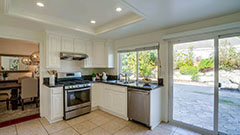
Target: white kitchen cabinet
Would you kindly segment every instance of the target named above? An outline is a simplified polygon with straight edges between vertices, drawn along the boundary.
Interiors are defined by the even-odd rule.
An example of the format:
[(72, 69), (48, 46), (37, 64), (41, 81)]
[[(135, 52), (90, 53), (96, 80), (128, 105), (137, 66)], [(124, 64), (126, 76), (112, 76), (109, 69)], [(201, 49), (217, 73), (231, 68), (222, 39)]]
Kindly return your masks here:
[(73, 52), (73, 46), (74, 48), (73, 43), (73, 38), (64, 36), (62, 36), (61, 41), (61, 51), (64, 52)]
[(127, 118), (127, 92), (122, 92), (112, 91), (113, 99), (114, 99), (113, 102), (113, 110), (118, 113), (122, 116), (126, 116)]
[(95, 83), (92, 85), (91, 94), (92, 110), (99, 108), (107, 112), (124, 119), (127, 119), (127, 87), (122, 86), (118, 86), (107, 84), (99, 83)]
[(108, 113), (111, 113), (122, 118), (127, 119), (127, 87), (121, 86), (117, 86), (108, 84), (104, 84), (104, 91), (103, 95), (104, 103), (102, 107), (103, 109), (107, 109), (105, 110), (110, 112)]
[(94, 45), (93, 48), (93, 66), (96, 67), (106, 67), (105, 55), (106, 51), (105, 50), (105, 42), (101, 41), (94, 41), (93, 44)]
[(103, 99), (104, 91), (103, 87), (104, 89), (104, 84), (100, 83), (95, 83), (92, 85), (91, 92), (91, 100), (92, 110), (96, 109), (100, 106), (103, 106)]
[(90, 57), (85, 60), (84, 68), (113, 68), (114, 66), (114, 58), (113, 47), (112, 42), (106, 41), (94, 41), (92, 42), (87, 44), (86, 47), (86, 54)]
[(104, 93), (104, 97), (103, 95), (104, 102), (103, 106), (104, 108), (109, 110), (110, 111), (114, 112), (113, 107), (113, 94), (111, 90), (107, 89), (106, 88), (105, 86)]
[(79, 39), (74, 39), (74, 52), (79, 53), (87, 54), (86, 53), (86, 41)]
[(99, 104), (100, 96), (99, 96), (101, 89), (99, 86), (101, 85), (97, 83), (94, 83), (91, 88), (91, 107), (95, 109), (96, 108), (100, 105)]
[(86, 53), (88, 56), (89, 57), (85, 59), (84, 62), (84, 67), (87, 68), (92, 68), (93, 66), (93, 54), (92, 56), (93, 52), (93, 46), (91, 41), (87, 41), (86, 44), (86, 49), (85, 47)]
[(60, 35), (53, 33), (47, 33), (46, 36), (46, 48), (45, 46), (46, 52), (45, 58), (46, 60), (46, 68), (60, 68), (60, 58), (61, 44), (61, 40)]
[(44, 99), (43, 103), (44, 115), (49, 122), (52, 123), (62, 120), (63, 118), (64, 111), (63, 110), (63, 87), (54, 87), (50, 88), (44, 85), (43, 86), (43, 91)]

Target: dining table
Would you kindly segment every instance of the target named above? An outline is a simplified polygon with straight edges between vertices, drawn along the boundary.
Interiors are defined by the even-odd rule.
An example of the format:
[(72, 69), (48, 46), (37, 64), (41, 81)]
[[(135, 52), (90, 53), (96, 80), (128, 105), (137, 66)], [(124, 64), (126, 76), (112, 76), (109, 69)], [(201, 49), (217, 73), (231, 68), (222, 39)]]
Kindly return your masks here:
[(12, 106), (12, 110), (16, 110), (18, 107), (18, 89), (21, 89), (21, 84), (17, 82), (19, 81), (16, 80), (1, 80), (0, 83), (0, 91), (12, 90), (11, 91), (11, 95), (10, 100)]

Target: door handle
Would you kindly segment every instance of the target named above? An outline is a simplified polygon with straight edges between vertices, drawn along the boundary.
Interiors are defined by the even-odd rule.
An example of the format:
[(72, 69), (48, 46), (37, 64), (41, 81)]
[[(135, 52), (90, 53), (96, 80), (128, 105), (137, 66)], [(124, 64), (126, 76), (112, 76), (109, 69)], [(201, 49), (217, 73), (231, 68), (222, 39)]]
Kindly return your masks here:
[(218, 83), (218, 87), (221, 88), (221, 83)]
[(141, 94), (148, 95), (149, 95), (149, 92), (144, 92), (133, 90), (127, 90), (131, 93)]

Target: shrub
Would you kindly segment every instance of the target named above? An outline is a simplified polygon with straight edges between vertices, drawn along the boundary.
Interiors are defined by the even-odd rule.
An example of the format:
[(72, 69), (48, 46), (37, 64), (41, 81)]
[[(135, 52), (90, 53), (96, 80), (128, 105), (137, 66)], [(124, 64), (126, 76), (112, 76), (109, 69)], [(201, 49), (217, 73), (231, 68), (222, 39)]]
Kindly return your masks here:
[(206, 59), (202, 59), (199, 64), (198, 66), (198, 70), (202, 72), (205, 72), (210, 70), (213, 69), (214, 65), (214, 59), (212, 58), (208, 58)]
[(175, 51), (174, 56), (174, 69), (179, 69), (183, 66), (189, 65), (187, 66), (193, 66), (194, 56), (193, 51), (194, 47), (192, 46), (190, 46), (187, 51), (188, 52), (182, 52), (184, 51), (178, 52), (176, 53)]
[(190, 66), (187, 65), (180, 67), (180, 73), (184, 75), (191, 75), (199, 73), (198, 72), (198, 70), (196, 66)]
[(198, 73), (193, 73), (195, 74), (192, 74), (191, 78), (193, 81), (197, 81), (199, 78), (199, 77)]

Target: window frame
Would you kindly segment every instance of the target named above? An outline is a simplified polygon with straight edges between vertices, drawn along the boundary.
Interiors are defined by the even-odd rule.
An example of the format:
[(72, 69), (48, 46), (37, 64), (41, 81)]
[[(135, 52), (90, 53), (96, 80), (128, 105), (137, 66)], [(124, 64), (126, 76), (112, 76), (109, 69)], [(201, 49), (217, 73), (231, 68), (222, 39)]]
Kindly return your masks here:
[(121, 57), (121, 53), (136, 52), (136, 65), (137, 63), (136, 67), (137, 65), (136, 71), (137, 69), (136, 74), (136, 81), (139, 81), (139, 52), (142, 51), (153, 50), (157, 50), (157, 78), (156, 78), (157, 80), (152, 80), (153, 83), (156, 83), (158, 79), (159, 77), (159, 71), (160, 63), (159, 52), (159, 48), (160, 46), (158, 45), (156, 46), (146, 47), (138, 48), (130, 50), (123, 50), (117, 51), (118, 55), (118, 74), (122, 73), (121, 69), (122, 69)]

